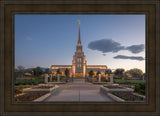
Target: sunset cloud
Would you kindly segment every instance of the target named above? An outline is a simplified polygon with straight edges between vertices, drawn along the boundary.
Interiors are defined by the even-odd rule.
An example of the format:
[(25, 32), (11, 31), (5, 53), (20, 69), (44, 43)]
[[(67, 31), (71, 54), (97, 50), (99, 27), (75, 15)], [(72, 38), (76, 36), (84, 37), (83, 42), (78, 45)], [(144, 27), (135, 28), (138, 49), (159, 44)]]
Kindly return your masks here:
[(122, 50), (127, 50), (135, 54), (139, 53), (143, 51), (144, 51), (144, 44), (136, 45), (126, 46), (122, 46), (121, 43), (117, 42), (112, 39), (103, 39), (99, 40), (96, 40), (89, 43), (88, 46), (89, 49), (94, 50), (101, 51), (102, 53), (106, 53), (110, 52), (114, 53)]
[(25, 38), (28, 40), (32, 40), (32, 38), (28, 36)]
[(136, 60), (141, 61), (145, 59), (143, 57), (131, 56), (119, 55), (116, 56), (112, 58), (117, 59), (125, 59)]

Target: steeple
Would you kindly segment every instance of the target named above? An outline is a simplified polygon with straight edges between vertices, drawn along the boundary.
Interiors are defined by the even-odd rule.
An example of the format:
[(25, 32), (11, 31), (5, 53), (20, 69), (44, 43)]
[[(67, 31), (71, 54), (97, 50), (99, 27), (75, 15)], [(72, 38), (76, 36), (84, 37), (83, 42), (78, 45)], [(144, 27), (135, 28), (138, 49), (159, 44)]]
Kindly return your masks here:
[(79, 22), (79, 34), (78, 41), (78, 45), (81, 45), (80, 32), (80, 20), (78, 20)]

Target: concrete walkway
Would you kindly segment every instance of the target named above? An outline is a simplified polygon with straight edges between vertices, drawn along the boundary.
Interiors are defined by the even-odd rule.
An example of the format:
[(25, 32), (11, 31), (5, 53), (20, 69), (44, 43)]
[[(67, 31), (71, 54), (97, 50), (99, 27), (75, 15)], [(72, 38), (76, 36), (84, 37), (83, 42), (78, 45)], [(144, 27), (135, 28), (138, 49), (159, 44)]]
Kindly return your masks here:
[(74, 81), (76, 82), (60, 85), (59, 85), (60, 87), (58, 91), (54, 93), (44, 101), (46, 102), (57, 101), (72, 102), (70, 101), (81, 102), (86, 101), (90, 102), (92, 101), (97, 102), (95, 101), (100, 102), (110, 102), (112, 101), (113, 103), (113, 100), (107, 96), (102, 93), (100, 93), (100, 85), (96, 85), (89, 83), (78, 81)]

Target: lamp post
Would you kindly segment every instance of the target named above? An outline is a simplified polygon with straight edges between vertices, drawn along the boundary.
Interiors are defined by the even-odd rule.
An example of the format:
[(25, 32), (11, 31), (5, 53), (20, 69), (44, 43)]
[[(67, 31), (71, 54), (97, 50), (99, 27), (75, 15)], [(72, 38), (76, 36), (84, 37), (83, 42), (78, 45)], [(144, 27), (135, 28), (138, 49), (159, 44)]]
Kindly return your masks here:
[(34, 76), (34, 71), (32, 71), (31, 78), (31, 83), (33, 86), (32, 79), (33, 74)]

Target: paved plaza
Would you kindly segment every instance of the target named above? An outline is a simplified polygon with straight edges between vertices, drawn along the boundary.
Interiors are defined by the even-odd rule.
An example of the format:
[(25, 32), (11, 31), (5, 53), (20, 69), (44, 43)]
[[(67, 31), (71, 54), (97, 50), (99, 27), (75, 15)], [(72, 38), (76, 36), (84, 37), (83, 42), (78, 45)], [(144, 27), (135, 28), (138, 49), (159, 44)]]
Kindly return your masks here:
[(91, 83), (82, 81), (75, 81), (73, 82), (61, 85), (59, 85), (59, 89), (56, 92), (52, 93), (53, 94), (44, 101), (47, 102), (56, 101), (73, 102), (71, 101), (78, 102), (88, 102), (86, 101), (90, 102), (92, 101), (96, 102), (94, 101), (101, 102), (113, 102), (113, 100), (104, 94), (100, 92), (100, 85), (95, 85)]

